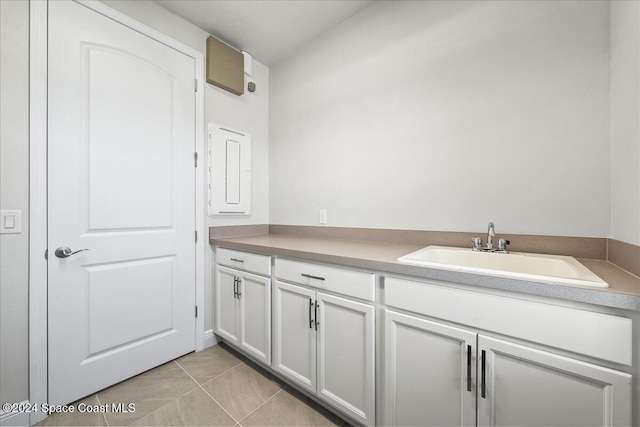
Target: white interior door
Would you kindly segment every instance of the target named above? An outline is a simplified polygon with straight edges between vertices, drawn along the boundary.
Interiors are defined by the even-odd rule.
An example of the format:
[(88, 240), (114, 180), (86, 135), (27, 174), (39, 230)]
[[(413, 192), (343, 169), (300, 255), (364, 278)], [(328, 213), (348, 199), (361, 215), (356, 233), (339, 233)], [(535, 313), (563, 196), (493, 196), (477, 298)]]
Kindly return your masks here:
[[(194, 59), (82, 5), (71, 1), (53, 1), (49, 3), (48, 93), (48, 260), (49, 402), (57, 405), (70, 402), (195, 349), (195, 171), (194, 167), (195, 129)], [(85, 250), (67, 257), (55, 255), (56, 249), (65, 247), (72, 251)]]

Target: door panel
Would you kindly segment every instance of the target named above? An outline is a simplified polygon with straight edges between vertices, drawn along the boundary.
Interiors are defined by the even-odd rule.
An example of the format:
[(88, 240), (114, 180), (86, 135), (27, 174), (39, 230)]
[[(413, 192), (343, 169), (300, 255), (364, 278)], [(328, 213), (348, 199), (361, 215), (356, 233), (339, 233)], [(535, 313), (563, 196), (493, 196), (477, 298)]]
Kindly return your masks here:
[(172, 325), (171, 312), (172, 291), (174, 287), (174, 256), (155, 259), (102, 265), (86, 268), (88, 276), (89, 347), (88, 356), (92, 357), (98, 353), (170, 330)]
[[(480, 397), (483, 384), (479, 384), (478, 411), (478, 426), (518, 426), (541, 425), (566, 426), (623, 426), (631, 424), (631, 375), (565, 357), (481, 335), (478, 339), (478, 355), (485, 351), (485, 398)], [(482, 366), (482, 356), (479, 361)]]
[(239, 330), (238, 326), (239, 318), (239, 301), (236, 297), (237, 286), (236, 282), (239, 278), (240, 273), (238, 271), (224, 267), (219, 266), (216, 268), (215, 289), (215, 316), (214, 325), (215, 333), (220, 335), (231, 342), (238, 343), (239, 339)]
[[(385, 388), (386, 394), (385, 425), (402, 426), (476, 426), (475, 371), (475, 348), (476, 334), (465, 330), (386, 310), (385, 315), (385, 346), (386, 350), (385, 367)], [(471, 364), (469, 364), (469, 347), (471, 351)]]
[(241, 340), (240, 345), (260, 360), (269, 365), (271, 361), (271, 292), (270, 279), (247, 273), (242, 273), (240, 303), (240, 316)]
[(374, 330), (374, 307), (323, 293), (317, 293), (318, 311), (318, 354), (317, 358), (318, 368), (318, 395), (330, 403), (338, 406), (365, 425), (373, 425), (375, 421), (375, 404), (374, 357), (375, 353)]
[(313, 309), (311, 304), (315, 299), (315, 292), (298, 286), (291, 285), (276, 281), (274, 287), (273, 301), (274, 305), (274, 355), (273, 368), (294, 382), (314, 393), (316, 392), (316, 334), (314, 328), (309, 324), (312, 319)]
[[(142, 57), (126, 51), (83, 43), (82, 67), (86, 69), (88, 84), (83, 96), (88, 107), (86, 114), (88, 165), (86, 182), (88, 186), (89, 202), (89, 230), (137, 229), (155, 227), (173, 227), (174, 162), (172, 125), (175, 105), (172, 99), (177, 88), (175, 78)], [(112, 108), (127, 99), (127, 108)], [(142, 168), (141, 166), (149, 163), (154, 167)]]
[[(75, 2), (49, 2), (48, 191), (49, 404), (65, 404), (165, 362), (195, 349), (195, 172), (193, 161), (195, 146), (195, 128), (194, 59)], [(53, 252), (60, 247), (89, 250), (64, 258), (56, 257)]]

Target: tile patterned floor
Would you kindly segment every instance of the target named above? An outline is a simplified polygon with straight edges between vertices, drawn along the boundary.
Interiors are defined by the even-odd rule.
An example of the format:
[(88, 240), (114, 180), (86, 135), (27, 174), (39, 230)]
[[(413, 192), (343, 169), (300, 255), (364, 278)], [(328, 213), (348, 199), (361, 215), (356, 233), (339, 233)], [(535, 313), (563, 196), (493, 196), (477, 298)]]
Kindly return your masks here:
[(332, 426), (348, 425), (341, 419), (291, 388), (222, 343), (201, 352), (189, 354), (106, 389), (79, 401), (91, 405), (118, 403), (135, 403), (135, 413), (91, 413), (53, 414), (38, 424), (42, 426), (129, 426)]

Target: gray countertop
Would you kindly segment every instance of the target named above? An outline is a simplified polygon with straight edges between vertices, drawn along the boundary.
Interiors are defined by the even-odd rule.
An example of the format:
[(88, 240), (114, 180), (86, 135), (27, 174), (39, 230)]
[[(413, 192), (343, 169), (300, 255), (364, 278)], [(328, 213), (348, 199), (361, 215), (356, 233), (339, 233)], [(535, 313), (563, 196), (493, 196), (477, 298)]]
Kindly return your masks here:
[(640, 279), (609, 262), (600, 260), (579, 259), (579, 261), (609, 284), (610, 288), (590, 288), (549, 284), (452, 271), (403, 264), (397, 263), (397, 258), (422, 248), (422, 245), (380, 243), (277, 234), (267, 234), (252, 236), (210, 239), (210, 244), (229, 248), (266, 254), (342, 265), (393, 274), (398, 274), (502, 290), (624, 309), (640, 311)]

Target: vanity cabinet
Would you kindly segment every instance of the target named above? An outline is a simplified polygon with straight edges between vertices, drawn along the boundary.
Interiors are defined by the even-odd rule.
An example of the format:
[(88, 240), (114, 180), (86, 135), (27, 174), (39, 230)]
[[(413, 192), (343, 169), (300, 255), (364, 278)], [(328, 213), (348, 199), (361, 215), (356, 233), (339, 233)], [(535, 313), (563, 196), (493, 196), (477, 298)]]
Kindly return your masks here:
[[(371, 272), (220, 248), (215, 249), (214, 332), (240, 351), (265, 364), (269, 370), (356, 423), (365, 425), (498, 426), (542, 425), (567, 426), (627, 426), (632, 424), (632, 376), (628, 372), (637, 372), (632, 325), (637, 319), (622, 312), (618, 315), (590, 311), (589, 306), (482, 289), (431, 279), (384, 276), (378, 278)], [(376, 336), (381, 338), (378, 348), (380, 357), (376, 368)]]
[(385, 315), (386, 354), (385, 361), (385, 425), (402, 426), (414, 425), (435, 426), (517, 426), (521, 425), (570, 426), (629, 426), (631, 411), (631, 375), (596, 365), (477, 333), (473, 331), (386, 310)]
[[(375, 363), (374, 306), (347, 298), (323, 292), (310, 288), (276, 280), (273, 289), (273, 311), (274, 337), (273, 369), (294, 383), (315, 394), (324, 401), (348, 414), (354, 419), (366, 425), (375, 424)], [(309, 264), (310, 269), (303, 263), (296, 264), (304, 271), (295, 275), (291, 269), (278, 269), (280, 259), (276, 261), (276, 275), (281, 274), (299, 280), (307, 279), (319, 286), (332, 286), (330, 278), (340, 274), (332, 268)], [(343, 270), (347, 275), (356, 274), (372, 285), (374, 275)], [(291, 267), (290, 261), (284, 260), (286, 267)], [(303, 273), (309, 270), (316, 274)]]
[[(270, 274), (270, 257), (233, 251), (219, 250), (215, 272), (214, 301), (214, 332), (230, 343), (235, 345), (249, 354), (256, 360), (270, 366), (271, 361), (271, 278), (234, 268), (227, 267), (219, 264), (226, 263), (246, 264), (250, 268), (256, 264), (259, 273)], [(250, 260), (257, 260), (262, 261), (253, 265)]]
[[(394, 278), (385, 280), (386, 304), (400, 309), (415, 312), (416, 316), (385, 309), (385, 425), (509, 426), (528, 425), (581, 426), (623, 426), (631, 424), (631, 397), (632, 375), (582, 360), (588, 355), (609, 362), (631, 365), (631, 349), (626, 346), (631, 340), (631, 324), (630, 319), (556, 306)], [(524, 345), (518, 340), (527, 340), (538, 345)], [(611, 343), (611, 348), (602, 348), (602, 342)], [(419, 316), (438, 316), (438, 321)], [(592, 325), (591, 334), (583, 332)], [(492, 319), (491, 312), (499, 315)], [(578, 353), (572, 358), (569, 352)]]

